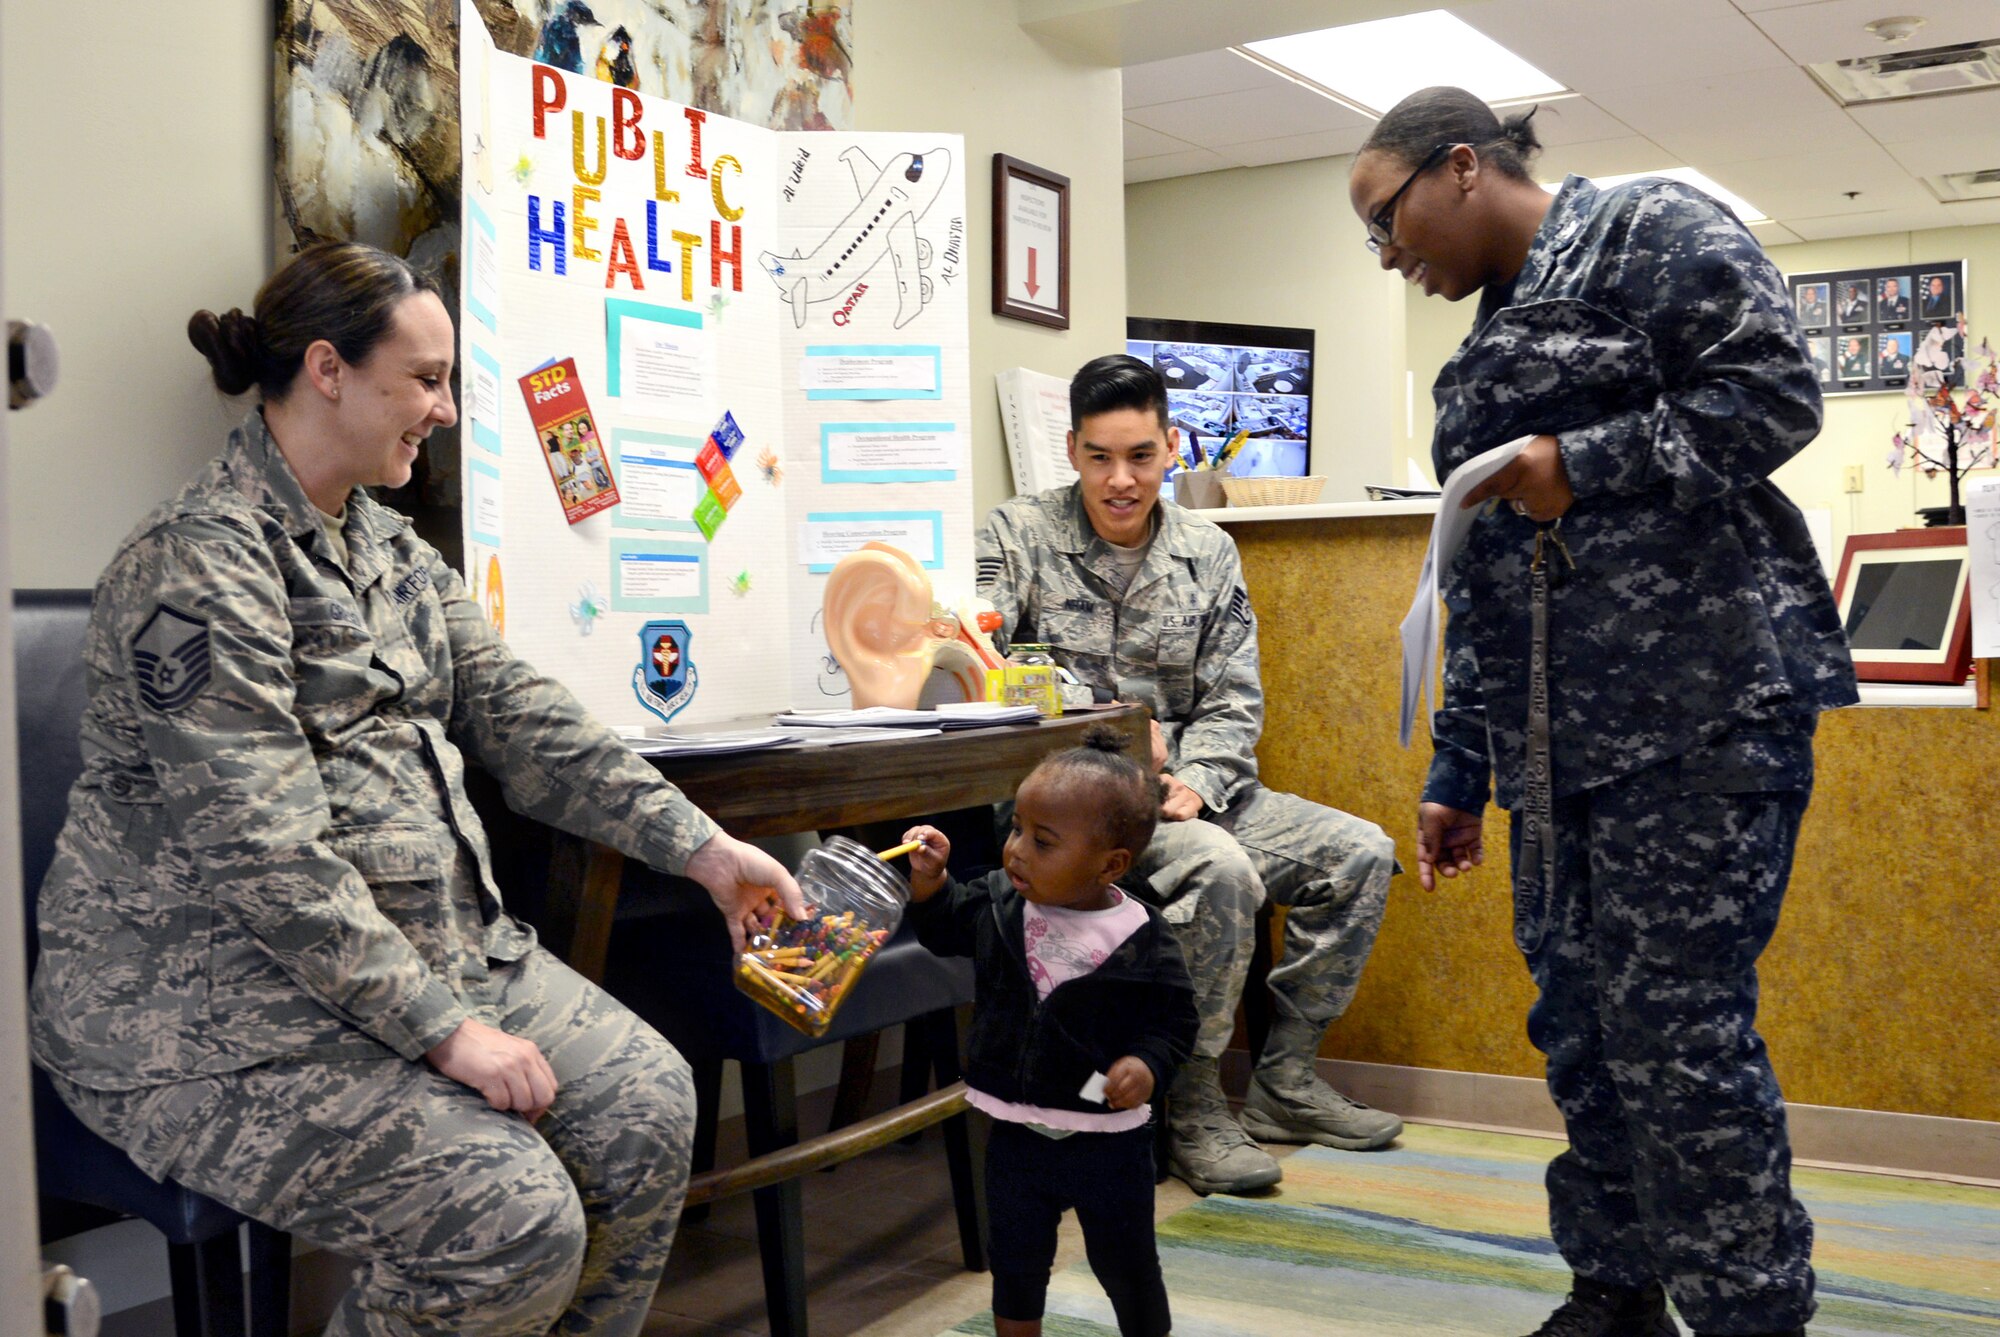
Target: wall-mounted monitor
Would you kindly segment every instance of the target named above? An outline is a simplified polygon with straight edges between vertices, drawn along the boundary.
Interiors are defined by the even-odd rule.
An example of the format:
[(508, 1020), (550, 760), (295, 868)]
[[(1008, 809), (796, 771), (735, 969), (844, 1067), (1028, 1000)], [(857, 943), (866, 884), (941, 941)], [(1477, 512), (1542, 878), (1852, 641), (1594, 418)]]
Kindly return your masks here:
[(1185, 466), (1197, 439), (1204, 454), (1218, 450), (1240, 430), (1247, 430), (1250, 438), (1231, 466), (1236, 475), (1304, 476), (1308, 473), (1315, 332), (1307, 329), (1137, 317), (1128, 317), (1128, 352), (1157, 366), (1168, 386), (1169, 420), (1181, 429)]

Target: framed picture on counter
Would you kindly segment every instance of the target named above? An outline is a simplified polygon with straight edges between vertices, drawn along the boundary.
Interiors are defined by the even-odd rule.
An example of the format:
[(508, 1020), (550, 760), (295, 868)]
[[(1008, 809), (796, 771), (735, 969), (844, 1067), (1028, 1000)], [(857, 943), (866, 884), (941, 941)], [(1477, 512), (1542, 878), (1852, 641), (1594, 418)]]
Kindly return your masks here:
[(1971, 672), (1969, 556), (1965, 526), (1849, 535), (1835, 583), (1836, 603), (1850, 644), (1857, 676), (1864, 681), (1960, 685)]

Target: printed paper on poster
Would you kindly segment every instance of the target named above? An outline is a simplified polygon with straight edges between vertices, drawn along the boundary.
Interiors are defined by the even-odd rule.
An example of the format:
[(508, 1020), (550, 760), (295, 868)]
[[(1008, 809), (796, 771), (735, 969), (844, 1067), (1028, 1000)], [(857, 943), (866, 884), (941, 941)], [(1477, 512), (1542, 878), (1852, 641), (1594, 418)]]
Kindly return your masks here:
[(573, 357), (540, 368), (519, 379), (535, 435), (569, 523), (573, 524), (617, 504), (620, 499), (594, 418), (585, 398)]
[(840, 558), (872, 541), (887, 543), (910, 554), (929, 570), (943, 568), (942, 536), (943, 516), (939, 511), (810, 513), (800, 528), (798, 561), (816, 572), (828, 572)]
[(609, 394), (620, 399), (622, 413), (691, 422), (702, 421), (711, 415), (714, 396), (713, 344), (699, 313), (624, 299), (605, 300), (610, 373)]

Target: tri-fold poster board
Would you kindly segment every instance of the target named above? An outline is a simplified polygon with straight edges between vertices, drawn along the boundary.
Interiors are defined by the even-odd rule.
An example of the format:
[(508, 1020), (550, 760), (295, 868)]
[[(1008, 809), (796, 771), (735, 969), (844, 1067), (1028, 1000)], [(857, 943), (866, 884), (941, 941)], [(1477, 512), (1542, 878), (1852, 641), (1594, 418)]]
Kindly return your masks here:
[(817, 624), (825, 575), (843, 554), (876, 539), (917, 556), (943, 593), (970, 594), (972, 534), (963, 140), (951, 134), (772, 131), (496, 51), (472, 4), (460, 5), (464, 271), (461, 308), (466, 563), (471, 588), (515, 651), (567, 685), (607, 724), (692, 723), (846, 702), (846, 684)]

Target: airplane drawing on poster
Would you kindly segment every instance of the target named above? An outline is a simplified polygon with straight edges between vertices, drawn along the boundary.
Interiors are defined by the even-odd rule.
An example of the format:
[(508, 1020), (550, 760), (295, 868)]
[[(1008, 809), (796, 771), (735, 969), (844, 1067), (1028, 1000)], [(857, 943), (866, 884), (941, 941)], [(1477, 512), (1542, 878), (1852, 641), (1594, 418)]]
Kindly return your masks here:
[[(864, 280), (887, 255), (896, 292), (895, 328), (901, 329), (919, 316), (936, 293), (931, 267), (937, 255), (931, 242), (919, 234), (918, 224), (938, 199), (950, 177), (951, 153), (943, 147), (920, 153), (901, 152), (879, 166), (861, 147), (853, 146), (838, 155), (850, 172), (857, 199), (852, 209), (808, 255), (796, 248), (789, 257), (763, 252), (760, 263), (792, 305), (795, 326), (804, 327), (810, 305), (834, 301), (852, 305)], [(839, 307), (833, 323), (844, 326)]]

